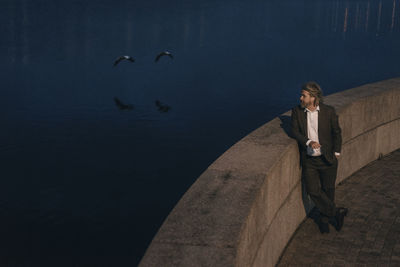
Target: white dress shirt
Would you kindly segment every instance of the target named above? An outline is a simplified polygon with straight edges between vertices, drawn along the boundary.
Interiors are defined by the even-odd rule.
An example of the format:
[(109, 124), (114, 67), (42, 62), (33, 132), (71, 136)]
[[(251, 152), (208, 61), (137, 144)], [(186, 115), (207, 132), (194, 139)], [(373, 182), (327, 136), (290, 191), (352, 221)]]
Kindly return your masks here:
[(304, 109), (304, 112), (307, 112), (307, 129), (308, 139), (309, 139), (306, 144), (307, 146), (307, 154), (311, 156), (320, 156), (321, 154), (320, 148), (313, 149), (310, 145), (309, 147), (310, 142), (313, 141), (319, 143), (318, 132), (318, 114), (320, 110), (319, 106), (318, 105), (314, 111), (312, 111), (307, 108)]
[[(311, 156), (320, 156), (321, 154), (320, 148), (313, 149), (310, 145), (309, 147), (310, 142), (313, 141), (319, 143), (318, 132), (318, 114), (320, 110), (319, 106), (318, 105), (314, 111), (312, 111), (307, 108), (304, 109), (304, 112), (307, 112), (307, 129), (308, 139), (310, 139), (306, 142), (307, 150), (307, 154)], [(340, 154), (341, 153), (335, 152), (335, 155), (339, 156)]]

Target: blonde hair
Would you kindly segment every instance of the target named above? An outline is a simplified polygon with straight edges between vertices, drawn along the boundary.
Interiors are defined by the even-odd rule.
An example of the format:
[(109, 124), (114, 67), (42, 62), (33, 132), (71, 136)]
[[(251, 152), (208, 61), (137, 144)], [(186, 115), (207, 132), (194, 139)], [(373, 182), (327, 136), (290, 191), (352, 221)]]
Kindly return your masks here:
[(303, 85), (301, 89), (308, 92), (313, 97), (315, 97), (314, 106), (318, 105), (319, 103), (323, 103), (323, 93), (321, 88), (319, 84), (314, 81), (309, 81)]

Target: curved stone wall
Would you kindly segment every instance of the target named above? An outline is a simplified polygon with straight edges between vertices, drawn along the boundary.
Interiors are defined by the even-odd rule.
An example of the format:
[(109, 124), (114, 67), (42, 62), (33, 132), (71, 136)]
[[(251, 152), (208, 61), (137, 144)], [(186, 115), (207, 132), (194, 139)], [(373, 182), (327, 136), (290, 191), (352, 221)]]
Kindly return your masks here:
[[(290, 238), (298, 226), (304, 219), (311, 203), (302, 189), (298, 149), (296, 141), (288, 137), (290, 115), (289, 111), (265, 124), (245, 137), (220, 156), (197, 180), (185, 194), (169, 215), (151, 243), (140, 264), (141, 267), (151, 266), (274, 266)], [(365, 165), (383, 155), (400, 148), (400, 78), (365, 85), (325, 97), (325, 102), (335, 107), (339, 116), (343, 140), (342, 155), (339, 160), (338, 183)]]

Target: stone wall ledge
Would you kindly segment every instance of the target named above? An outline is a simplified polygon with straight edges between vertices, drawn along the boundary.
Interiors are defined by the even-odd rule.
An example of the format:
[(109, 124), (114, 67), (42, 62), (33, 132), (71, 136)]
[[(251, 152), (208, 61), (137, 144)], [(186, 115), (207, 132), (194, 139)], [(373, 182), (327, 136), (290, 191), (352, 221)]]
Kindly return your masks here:
[[(291, 112), (288, 111), (255, 130), (234, 145), (218, 158), (196, 181), (183, 196), (162, 225), (146, 252), (139, 266), (275, 266), (284, 248), (298, 226), (304, 219), (311, 203), (305, 194), (301, 184), (301, 172), (298, 148), (296, 141), (288, 136)], [(342, 154), (340, 158), (337, 183), (342, 181), (356, 171), (379, 157), (400, 148), (400, 77), (361, 86), (325, 97), (325, 104), (334, 106), (338, 114), (343, 138)]]

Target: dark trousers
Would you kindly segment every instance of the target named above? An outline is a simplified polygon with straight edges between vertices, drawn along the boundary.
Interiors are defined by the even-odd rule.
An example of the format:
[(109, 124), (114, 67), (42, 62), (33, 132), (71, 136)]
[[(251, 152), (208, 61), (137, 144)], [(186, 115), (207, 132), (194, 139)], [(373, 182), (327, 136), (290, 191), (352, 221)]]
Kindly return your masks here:
[(335, 215), (336, 211), (336, 207), (334, 202), (335, 192), (335, 184), (337, 173), (337, 161), (331, 165), (325, 160), (323, 156), (314, 157), (310, 156), (306, 156), (302, 165), (302, 172), (303, 178), (305, 182), (307, 191), (315, 205), (319, 210), (323, 216), (330, 217)]

